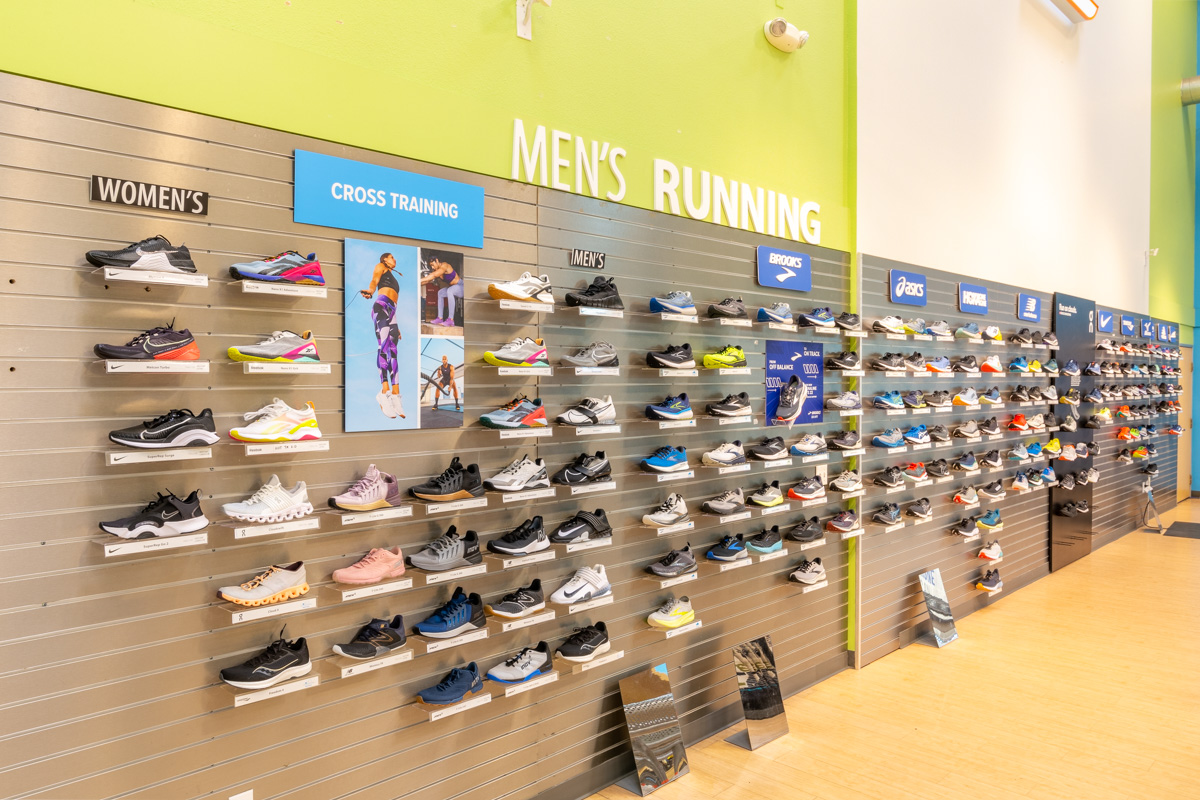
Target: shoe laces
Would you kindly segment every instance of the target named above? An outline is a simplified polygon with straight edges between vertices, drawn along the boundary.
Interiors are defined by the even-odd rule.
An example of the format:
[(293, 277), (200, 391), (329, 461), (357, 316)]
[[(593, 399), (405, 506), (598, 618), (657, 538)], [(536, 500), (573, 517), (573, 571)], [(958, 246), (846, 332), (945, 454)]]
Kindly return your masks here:
[(151, 420), (144, 423), (145, 427), (156, 427), (167, 422), (172, 421), (187, 416), (196, 416), (189, 410), (172, 410)]
[(143, 513), (147, 512), (159, 506), (175, 495), (169, 491), (165, 496), (161, 493), (157, 493), (157, 498), (149, 502), (142, 510)]
[(517, 528), (506, 533), (501, 538), (501, 540), (508, 543), (513, 543), (525, 538), (528, 531), (531, 526), (529, 520), (519, 525)]
[(262, 652), (245, 662), (244, 666), (254, 668), (274, 660), (283, 655), (287, 648), (288, 643), (284, 636), (285, 627), (282, 631), (281, 629), (280, 637), (274, 641)]
[(503, 406), (501, 410), (510, 411), (515, 410), (522, 402), (527, 401), (527, 397), (523, 395), (522, 396), (515, 398), (507, 404)]
[(382, 560), (383, 556), (384, 550), (378, 548), (374, 548), (353, 566), (365, 566)]
[(276, 342), (289, 333), (286, 331), (273, 331), (266, 339), (259, 343), (263, 345)]
[(386, 638), (386, 634), (380, 629), (373, 624), (368, 624), (360, 629), (354, 638), (354, 641), (370, 642), (379, 639)]
[(664, 513), (671, 512), (673, 508), (673, 503), (671, 498), (669, 498), (662, 502), (656, 509), (654, 513)]
[(280, 571), (277, 567), (273, 566), (245, 583), (241, 584), (241, 588), (248, 591), (256, 588), (272, 575)]
[(456, 463), (453, 463), (448, 467), (442, 473), (434, 478), (432, 482), (440, 488), (444, 488), (453, 485), (454, 482), (459, 479), (463, 470), (461, 466)]
[(526, 647), (516, 654), (504, 662), (506, 666), (512, 667), (520, 665), (525, 666), (530, 665), (533, 649)]
[(528, 456), (524, 456), (520, 459), (516, 460), (508, 465), (500, 472), (498, 476), (506, 476), (510, 477), (515, 475), (521, 471), (529, 461)]
[(174, 319), (166, 326), (159, 326), (148, 330), (136, 336), (125, 345), (131, 347), (140, 345), (152, 336), (158, 335), (169, 332), (174, 332), (174, 326)]
[(467, 595), (460, 595), (452, 599), (439, 609), (432, 615), (431, 619), (444, 623), (451, 621), (468, 601)]
[(457, 667), (451, 669), (447, 675), (435, 688), (439, 690), (448, 690), (454, 687), (458, 681), (460, 675), (466, 671)]
[(680, 601), (675, 598), (669, 598), (659, 609), (659, 613), (664, 614), (670, 614), (680, 605)]
[(456, 533), (447, 533), (430, 543), (427, 547), (437, 555), (440, 556), (450, 551), (459, 539)]
[(280, 487), (276, 484), (264, 484), (250, 496), (246, 502), (248, 504), (254, 504), (263, 500), (267, 497), (275, 492)]
[(267, 419), (281, 416), (291, 409), (285, 402), (276, 397), (272, 402), (256, 411), (243, 414), (243, 417), (246, 422), (252, 422), (259, 419)]
[(374, 485), (375, 481), (368, 476), (364, 476), (358, 480), (347, 490), (346, 494), (350, 494), (358, 496), (362, 496), (366, 494), (370, 488)]
[(666, 458), (671, 456), (674, 452), (674, 448), (668, 445), (667, 446), (663, 446), (654, 451), (652, 457)]

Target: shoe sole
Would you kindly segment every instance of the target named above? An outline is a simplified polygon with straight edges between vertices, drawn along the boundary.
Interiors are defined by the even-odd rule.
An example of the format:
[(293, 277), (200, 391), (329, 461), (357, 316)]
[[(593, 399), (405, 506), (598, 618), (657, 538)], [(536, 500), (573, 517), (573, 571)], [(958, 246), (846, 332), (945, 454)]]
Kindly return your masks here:
[(467, 622), (450, 631), (442, 632), (425, 632), (420, 630), (419, 626), (414, 628), (418, 634), (427, 638), (436, 639), (448, 639), (473, 630), (482, 630), (485, 626), (474, 626), (471, 622)]
[(646, 470), (657, 473), (666, 473), (686, 471), (690, 468), (687, 462), (681, 462), (677, 464), (665, 467), (660, 467), (652, 465), (643, 460), (640, 465)]
[(532, 543), (525, 547), (511, 550), (504, 550), (495, 545), (491, 542), (488, 543), (488, 551), (499, 555), (510, 556), (522, 556), (529, 555), (549, 549), (550, 545), (549, 539), (547, 538)]
[(643, 524), (649, 526), (658, 528), (667, 527), (688, 521), (691, 517), (685, 514), (684, 516), (670, 522), (663, 523), (652, 520), (648, 515), (643, 517), (642, 520)]
[(291, 285), (300, 285), (323, 286), (325, 285), (323, 278), (319, 280), (313, 277), (307, 277), (303, 279), (294, 281), (281, 276), (271, 276), (240, 270), (235, 267), (230, 267), (230, 274), (234, 279), (238, 279), (260, 281), (270, 283), (281, 283)]
[(491, 298), (499, 300), (506, 299), (527, 302), (537, 302), (542, 303), (548, 307), (554, 303), (537, 300), (535, 296), (531, 295), (521, 295), (506, 291), (495, 284), (488, 285), (488, 293)]
[(748, 362), (744, 359), (727, 362), (723, 362), (705, 357), (703, 364), (704, 368), (708, 369), (731, 368), (747, 367)]
[(194, 430), (182, 434), (176, 438), (169, 441), (159, 442), (149, 442), (138, 440), (126, 440), (113, 437), (110, 433), (109, 440), (116, 444), (137, 449), (163, 449), (185, 447), (196, 447), (214, 444), (220, 440), (220, 436), (212, 431)]
[(650, 417), (668, 420), (685, 420), (694, 418), (694, 411), (691, 409), (673, 414), (669, 412), (661, 411), (652, 407), (648, 409), (649, 414), (655, 415)]
[(314, 425), (302, 425), (289, 432), (268, 437), (252, 438), (240, 432), (236, 428), (230, 431), (230, 437), (238, 441), (252, 443), (279, 443), (297, 441), (316, 440), (322, 438), (320, 430)]
[(469, 499), (477, 497), (482, 497), (484, 493), (482, 487), (478, 494), (474, 494), (468, 490), (459, 490), (451, 494), (445, 495), (439, 495), (420, 493), (416, 491), (412, 491), (413, 496), (427, 501), (436, 502), (442, 502), (460, 499)]
[(654, 359), (655, 363), (650, 365), (652, 368), (667, 369), (693, 369), (696, 367), (696, 363), (694, 359), (684, 362), (677, 363), (665, 362)]
[(428, 572), (441, 572), (462, 567), (468, 567), (477, 565), (482, 563), (482, 553), (479, 553), (477, 560), (473, 560), (466, 558), (461, 558), (451, 563), (430, 564), (426, 565), (415, 562), (411, 556), (408, 560), (408, 564), (413, 567)]
[(293, 678), (309, 674), (312, 669), (312, 662), (310, 661), (306, 664), (290, 667), (264, 681), (249, 682), (224, 680), (223, 682), (232, 687), (243, 689), (258, 689), (271, 687)]
[(556, 653), (561, 659), (575, 663), (584, 663), (589, 662), (598, 656), (602, 655), (609, 652), (611, 648), (611, 642), (605, 642), (599, 646), (590, 654), (586, 656), (569, 656), (561, 653), (561, 651)]
[(760, 507), (774, 507), (783, 503), (783, 498), (782, 496), (772, 501), (765, 502), (751, 498), (749, 501)]
[(747, 460), (744, 456), (736, 460), (728, 461), (719, 461), (707, 457), (706, 453), (702, 458), (702, 464), (706, 466), (715, 467), (723, 467), (739, 465), (747, 463)]
[(548, 362), (535, 362), (531, 363), (525, 360), (519, 361), (511, 361), (498, 358), (490, 351), (484, 353), (484, 358), (485, 362), (492, 366), (519, 367), (544, 367), (549, 366)]
[(342, 510), (359, 512), (394, 507), (386, 500), (381, 499), (370, 503), (354, 505), (350, 504), (341, 504), (337, 503), (335, 498), (330, 498), (329, 503), (331, 508)]
[(247, 514), (238, 514), (226, 512), (231, 518), (240, 521), (256, 523), (275, 523), (300, 518), (312, 513), (314, 509), (311, 504), (307, 502), (284, 511), (274, 512), (265, 515)]
[(695, 618), (694, 612), (690, 617), (677, 622), (673, 622), (673, 624), (668, 624), (649, 617), (646, 622), (653, 628), (667, 630), (672, 630), (694, 622)]
[(229, 602), (242, 606), (251, 607), (259, 607), (297, 598), (308, 593), (310, 587), (307, 583), (285, 589), (267, 598), (252, 600), (248, 600), (231, 597), (222, 593), (221, 597)]
[(483, 484), (486, 489), (499, 492), (514, 492), (529, 489), (550, 488), (549, 477), (540, 479), (532, 479), (524, 484), (516, 485), (500, 486), (489, 480), (485, 480)]
[(105, 527), (102, 523), (99, 527), (106, 532), (124, 539), (134, 539), (167, 538), (196, 532), (205, 528), (209, 525), (208, 519), (202, 516), (198, 518), (177, 523), (165, 523), (162, 527), (158, 528), (144, 524), (130, 529)]
[(402, 566), (399, 571), (392, 574), (367, 580), (340, 579), (336, 577), (336, 570), (333, 579), (337, 584), (352, 586), (364, 586), (377, 584), (387, 580), (392, 580), (401, 577), (405, 574), (405, 570)]
[(417, 702), (423, 705), (438, 706), (448, 706), (457, 704), (465, 700), (466, 697), (472, 694), (476, 694), (484, 689), (482, 685), (477, 688), (469, 689), (457, 698), (445, 701), (430, 701), (418, 695)]
[(521, 612), (516, 614), (512, 614), (496, 611), (492, 606), (488, 605), (484, 606), (485, 613), (499, 618), (508, 619), (519, 619), (524, 618), (544, 609), (546, 606), (545, 600), (541, 603), (527, 608)]

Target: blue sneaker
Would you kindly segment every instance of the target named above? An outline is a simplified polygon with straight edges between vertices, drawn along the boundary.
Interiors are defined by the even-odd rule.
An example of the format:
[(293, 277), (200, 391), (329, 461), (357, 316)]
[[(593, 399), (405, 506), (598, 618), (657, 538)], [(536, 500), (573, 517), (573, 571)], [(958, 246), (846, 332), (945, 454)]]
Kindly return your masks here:
[(952, 366), (949, 358), (944, 356), (940, 356), (928, 360), (926, 364), (926, 370), (930, 372), (943, 373), (948, 373), (952, 372)]
[(707, 559), (719, 561), (735, 561), (748, 558), (748, 553), (741, 533), (735, 536), (727, 535), (722, 538), (721, 542), (714, 546), (706, 553)]
[(1061, 374), (1065, 376), (1076, 377), (1080, 375), (1080, 368), (1077, 362), (1073, 359), (1067, 361), (1061, 369)]
[(469, 694), (474, 694), (483, 689), (483, 683), (476, 664), (472, 662), (465, 668), (454, 668), (436, 685), (417, 692), (417, 698), (420, 703), (428, 705), (452, 705), (462, 701)]
[(775, 303), (769, 308), (763, 307), (759, 309), (757, 316), (758, 322), (773, 322), (787, 324), (792, 324), (794, 320), (789, 304), (785, 303)]
[(991, 404), (997, 404), (1002, 402), (1002, 398), (998, 388), (994, 387), (979, 396), (979, 401)]
[(903, 397), (904, 404), (912, 408), (924, 408), (928, 406), (924, 395), (920, 390), (914, 390), (905, 394)]
[(1030, 457), (1037, 457), (1042, 454), (1043, 447), (1040, 443), (1035, 442), (1027, 445), (1027, 452)]
[(414, 626), (415, 633), (431, 638), (451, 638), (460, 634), (485, 627), (486, 621), (482, 601), (479, 595), (474, 593), (467, 595), (461, 587), (457, 587), (451, 599), (429, 617)]
[(898, 391), (890, 391), (878, 396), (873, 399), (873, 404), (875, 408), (892, 409), (899, 409), (904, 407), (904, 403), (903, 399)]
[(1051, 358), (1051, 359), (1043, 363), (1043, 372), (1049, 375), (1055, 375), (1059, 374), (1059, 366), (1056, 359)]
[(835, 327), (836, 323), (834, 316), (829, 308), (816, 308), (810, 313), (802, 313), (801, 318), (807, 325), (815, 327)]
[(645, 410), (646, 416), (651, 419), (684, 420), (693, 418), (693, 411), (687, 394), (683, 393), (678, 396), (669, 396), (660, 403), (647, 406)]
[(1041, 476), (1045, 484), (1050, 485), (1057, 483), (1057, 477), (1052, 467), (1048, 466), (1041, 471)]
[(1027, 359), (1022, 356), (1018, 356), (1011, 361), (1008, 367), (1008, 372), (1023, 373), (1029, 373), (1029, 367)]
[(972, 321), (956, 329), (955, 334), (956, 338), (962, 338), (977, 339), (981, 338), (981, 333), (978, 325)]
[(957, 459), (953, 462), (953, 468), (963, 471), (969, 471), (977, 469), (979, 465), (976, 456), (969, 451)]
[(1009, 452), (1007, 458), (1013, 461), (1024, 461), (1030, 457), (1026, 446), (1022, 443), (1018, 442)]
[(877, 447), (892, 448), (904, 446), (904, 438), (902, 433), (899, 428), (891, 428), (875, 436), (871, 442)]
[(996, 530), (1002, 527), (1001, 515), (999, 511), (995, 509), (991, 509), (975, 521), (977, 525), (988, 530)]
[(903, 433), (904, 440), (910, 443), (917, 444), (929, 443), (930, 439), (925, 425), (923, 424), (911, 427)]
[(654, 313), (673, 313), (684, 314), (688, 316), (695, 316), (697, 312), (690, 292), (682, 291), (672, 291), (662, 298), (652, 297), (649, 303), (650, 310)]
[(1028, 491), (1030, 487), (1026, 473), (1022, 471), (1014, 475), (1012, 481), (1012, 486), (1015, 491)]
[(655, 472), (674, 472), (687, 470), (689, 466), (687, 460), (687, 453), (685, 447), (664, 446), (655, 451), (652, 455), (641, 461), (641, 465), (644, 469)]

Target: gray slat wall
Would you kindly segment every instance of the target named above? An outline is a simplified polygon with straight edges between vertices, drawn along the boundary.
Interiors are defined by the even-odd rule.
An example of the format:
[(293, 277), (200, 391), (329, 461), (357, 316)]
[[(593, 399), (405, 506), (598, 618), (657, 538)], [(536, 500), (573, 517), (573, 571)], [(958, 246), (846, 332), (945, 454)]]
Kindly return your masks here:
[[(1093, 488), (1094, 506), (1092, 517), (1093, 531), (1092, 548), (1097, 549), (1140, 527), (1147, 500), (1140, 487), (1147, 477), (1140, 470), (1148, 463), (1156, 463), (1161, 471), (1152, 480), (1157, 510), (1164, 512), (1177, 504), (1176, 487), (1178, 479), (1178, 438), (1163, 433), (1180, 419), (1177, 413), (1156, 415), (1150, 418), (1124, 421), (1114, 419), (1114, 424), (1095, 431), (1095, 439), (1101, 446), (1100, 455), (1092, 461), (1101, 475), (1101, 481)], [(1093, 358), (1098, 361), (1114, 361), (1124, 364), (1179, 366), (1179, 361), (1098, 351)], [(1130, 442), (1115, 439), (1121, 426), (1140, 425), (1155, 424), (1158, 435), (1144, 441)], [(1140, 444), (1153, 444), (1157, 449), (1157, 456), (1125, 465), (1114, 457), (1124, 448), (1133, 449)], [(1157, 378), (1150, 381), (1134, 376), (1105, 376), (1094, 380), (1098, 383), (1126, 386), (1153, 383), (1181, 383), (1178, 378)], [(1114, 309), (1098, 307), (1096, 310), (1114, 314), (1114, 333), (1097, 333), (1096, 340), (1110, 339), (1119, 344), (1127, 339), (1120, 334), (1119, 318), (1146, 316)], [(1162, 397), (1109, 401), (1104, 404), (1114, 412), (1122, 405), (1139, 406), (1158, 402)]]
[[(800, 555), (702, 579), (686, 588), (705, 627), (670, 641), (647, 629), (643, 618), (669, 594), (641, 577), (644, 566), (686, 540), (704, 548), (725, 531), (697, 514), (697, 531), (661, 537), (639, 527), (640, 515), (677, 489), (694, 505), (735, 482), (700, 469), (695, 483), (658, 485), (637, 472), (636, 461), (665, 441), (682, 442), (697, 456), (726, 437), (763, 432), (702, 422), (692, 432), (660, 431), (640, 418), (642, 405), (686, 388), (701, 405), (744, 388), (762, 409), (763, 331), (666, 324), (644, 312), (648, 296), (685, 284), (705, 303), (740, 293), (752, 309), (773, 299), (846, 308), (851, 302), (847, 254), (779, 241), (780, 246), (813, 254), (816, 285), (811, 295), (776, 296), (753, 283), (754, 245), (773, 242), (748, 233), (7, 75), (0, 75), (0, 263), (5, 291), (0, 351), (6, 382), (0, 392), (5, 448), (0, 465), (0, 577), (0, 780), (12, 797), (223, 797), (252, 787), (256, 798), (393, 798), (485, 800), (586, 793), (631, 770), (616, 680), (648, 665), (667, 662), (688, 740), (695, 740), (740, 718), (729, 646), (769, 632), (787, 689), (794, 691), (846, 667), (847, 546), (835, 541), (818, 551), (830, 571), (829, 588), (806, 595), (784, 579)], [(466, 252), (468, 426), (461, 430), (382, 435), (342, 431), (342, 237), (385, 238), (292, 223), (292, 149), (307, 149), (484, 185), (486, 192), (485, 246)], [(453, 521), (490, 539), (537, 512), (552, 526), (581, 508), (604, 506), (618, 529), (612, 547), (525, 568), (491, 571), (464, 584), (490, 600), (539, 576), (550, 589), (584, 563), (606, 563), (617, 596), (614, 605), (488, 639), (345, 680), (326, 662), (331, 648), (372, 617), (403, 613), (410, 626), (446, 600), (453, 584), (344, 603), (329, 589), (329, 574), (376, 545), (418, 549)], [(375, 462), (407, 486), (441, 470), (455, 452), (491, 475), (520, 452), (537, 453), (556, 469), (583, 448), (606, 448), (618, 474), (617, 493), (490, 506), (449, 520), (417, 513), (412, 521), (344, 529), (325, 514), (319, 530), (235, 542), (229, 528), (213, 522), (206, 547), (104, 559), (95, 523), (136, 507), (158, 490), (202, 488), (209, 517), (220, 519), (220, 503), (245, 497), (276, 471), (285, 483), (304, 479), (318, 508)], [(314, 401), (329, 452), (248, 458), (225, 440), (209, 460), (107, 467), (106, 432), (176, 407), (213, 407), (221, 433), (276, 395), (294, 403)], [(540, 637), (556, 645), (574, 626), (606, 619), (624, 660), (433, 724), (412, 705), (413, 693), (469, 659), (487, 668)], [(553, 356), (597, 337), (613, 341), (628, 366), (648, 349), (686, 340), (701, 351), (732, 341), (748, 347), (751, 378), (703, 376), (670, 386), (648, 371), (624, 370), (619, 383), (558, 373), (553, 379), (503, 378), (478, 366), (483, 351), (523, 333), (546, 336)], [(501, 312), (486, 296), (486, 283), (532, 270), (549, 273), (560, 296), (594, 274), (565, 267), (570, 247), (604, 250), (631, 312), (623, 320)], [(613, 392), (625, 432), (607, 440), (556, 437), (515, 447), (477, 424), (478, 415), (522, 392), (541, 394), (553, 414), (584, 393)], [(236, 709), (216, 673), (262, 649), (286, 620), (289, 636), (307, 636), (323, 684), (312, 689)], [(172, 318), (194, 331), (211, 375), (105, 375), (90, 355), (95, 341), (118, 341)], [(158, 233), (190, 246), (208, 289), (105, 283), (82, 260), (87, 249), (122, 245)], [(318, 609), (235, 626), (213, 597), (216, 587), (247, 579), (266, 565), (304, 559)], [(245, 296), (228, 280), (227, 264), (285, 250), (317, 251), (330, 284), (325, 300)], [(222, 358), (223, 348), (280, 328), (313, 329), (333, 376), (250, 376)], [(201, 219), (87, 202), (91, 174), (126, 177), (211, 191), (210, 215)], [(756, 516), (730, 530), (752, 534), (764, 523)], [(796, 511), (764, 520), (786, 526), (803, 515)]]
[[(978, 457), (994, 448), (1005, 454), (1017, 442), (1047, 441), (1053, 434), (1029, 435), (1008, 432), (1007, 427), (1014, 413), (1063, 412), (1056, 406), (1017, 407), (1006, 395), (1019, 384), (1045, 386), (1051, 381), (1006, 373), (967, 378), (956, 372), (949, 380), (937, 376), (890, 378), (868, 369), (865, 377), (863, 439), (867, 443), (863, 477), (868, 489), (862, 505), (866, 521), (884, 503), (895, 502), (903, 509), (918, 497), (927, 497), (933, 506), (933, 520), (916, 525), (907, 517), (905, 528), (884, 534), (882, 526), (869, 524), (863, 543), (860, 635), (862, 664), (870, 663), (908, 644), (928, 630), (927, 615), (917, 576), (927, 570), (939, 567), (955, 617), (961, 618), (1049, 573), (1048, 491), (1043, 488), (1022, 495), (1010, 490), (1011, 478), (1021, 467), (1006, 459), (1002, 468), (969, 478), (952, 471), (950, 481), (892, 494), (869, 483), (885, 467), (940, 458), (950, 461), (970, 450)], [(1022, 327), (1045, 331), (1050, 329), (1051, 295), (1031, 291), (1042, 299), (1043, 319), (1038, 326), (1016, 320), (1016, 295), (1021, 289), (996, 282), (971, 279), (989, 290), (989, 315), (963, 314), (957, 310), (958, 275), (863, 254), (861, 258), (864, 327), (887, 315), (949, 321), (952, 330), (969, 321), (1000, 327), (1005, 337)], [(890, 389), (957, 392), (969, 385), (980, 391), (996, 385), (1006, 400), (1003, 409), (970, 411), (958, 406), (948, 413), (890, 416), (884, 411), (870, 408), (871, 398)], [(960, 438), (925, 451), (897, 453), (870, 446), (871, 437), (887, 428), (921, 424), (953, 427), (972, 419), (979, 421), (995, 416), (1003, 433), (998, 439), (971, 444)], [(863, 362), (887, 352), (955, 357), (973, 354), (981, 362), (987, 355), (998, 354), (1004, 367), (1017, 355), (1047, 360), (1047, 350), (1021, 348), (1007, 342), (1002, 346), (955, 342), (897, 341), (875, 333), (863, 341)], [(927, 306), (918, 308), (889, 302), (889, 271), (891, 267), (925, 274), (927, 282)], [(991, 597), (973, 586), (988, 565), (976, 556), (982, 544), (998, 538), (1004, 551), (1003, 561), (995, 566), (1003, 576), (1004, 590)], [(948, 529), (963, 517), (992, 509), (999, 508), (1005, 526), (998, 532), (983, 531), (979, 540), (968, 544)], [(999, 478), (1009, 491), (1005, 500), (981, 503), (979, 510), (969, 512), (953, 502), (954, 492), (968, 484), (977, 487)]]

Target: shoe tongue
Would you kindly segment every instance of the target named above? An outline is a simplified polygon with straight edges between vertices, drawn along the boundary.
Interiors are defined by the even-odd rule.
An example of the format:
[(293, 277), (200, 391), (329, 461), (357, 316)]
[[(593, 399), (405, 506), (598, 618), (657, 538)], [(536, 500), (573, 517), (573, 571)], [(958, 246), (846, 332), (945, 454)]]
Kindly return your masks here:
[(272, 486), (276, 487), (281, 486), (281, 483), (278, 476), (273, 474), (264, 486)]
[(375, 464), (371, 464), (365, 474), (365, 477), (369, 480), (373, 481), (378, 480), (380, 476), (380, 472)]

